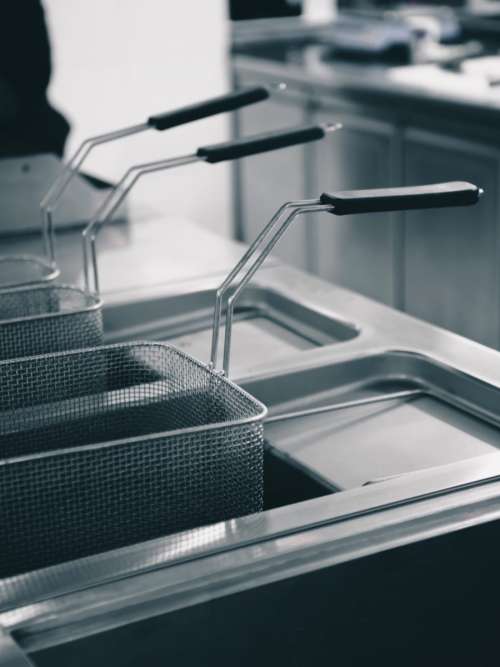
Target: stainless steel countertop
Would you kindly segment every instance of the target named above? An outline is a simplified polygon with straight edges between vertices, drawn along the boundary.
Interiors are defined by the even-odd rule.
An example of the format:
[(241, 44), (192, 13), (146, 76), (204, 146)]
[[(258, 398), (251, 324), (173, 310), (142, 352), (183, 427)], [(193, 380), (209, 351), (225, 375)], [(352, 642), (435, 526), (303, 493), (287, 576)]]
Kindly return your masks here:
[[(306, 571), (316, 567), (392, 547), (500, 516), (500, 454), (494, 454), (410, 474), (377, 484), (179, 534), (74, 563), (55, 566), (38, 575), (21, 575), (2, 582), (2, 607), (7, 610), (0, 615), (0, 625), (19, 632), (26, 647), (37, 648), (69, 639), (69, 623), (72, 638), (145, 616)], [(405, 350), (426, 356), (500, 389), (500, 353), (277, 262), (258, 273), (253, 284), (277, 290), (324, 312), (356, 323), (362, 330), (359, 338), (289, 356), (263, 368), (257, 359), (251, 369), (252, 379), (383, 351)], [(108, 229), (103, 266), (105, 299), (112, 303), (160, 294), (182, 294), (219, 285), (221, 277), (240, 255), (244, 247), (187, 223), (158, 219), (124, 228)], [(72, 266), (73, 248), (60, 254), (71, 277), (80, 271)]]
[(329, 46), (309, 44), (304, 45), (291, 42), (249, 45), (232, 53), (232, 63), (239, 71), (266, 77), (272, 80), (283, 80), (318, 94), (327, 96), (338, 92), (347, 99), (375, 105), (391, 105), (395, 112), (422, 113), (450, 112), (455, 115), (446, 118), (447, 122), (458, 120), (495, 129), (500, 111), (500, 93), (498, 87), (491, 87), (478, 76), (445, 70), (434, 64), (417, 64), (399, 65), (368, 62), (359, 62), (327, 57)]
[[(108, 225), (100, 234), (97, 241), (100, 279), (103, 295), (139, 288), (144, 288), (181, 282), (202, 276), (219, 275), (228, 271), (242, 254), (244, 247), (240, 244), (221, 237), (186, 219), (162, 215), (152, 210), (132, 213), (133, 222), (120, 222)], [(67, 230), (56, 234), (56, 257), (62, 273), (59, 281), (67, 284), (82, 285), (83, 277), (81, 231)], [(43, 251), (40, 234), (1, 238), (1, 255), (29, 254), (38, 255)]]

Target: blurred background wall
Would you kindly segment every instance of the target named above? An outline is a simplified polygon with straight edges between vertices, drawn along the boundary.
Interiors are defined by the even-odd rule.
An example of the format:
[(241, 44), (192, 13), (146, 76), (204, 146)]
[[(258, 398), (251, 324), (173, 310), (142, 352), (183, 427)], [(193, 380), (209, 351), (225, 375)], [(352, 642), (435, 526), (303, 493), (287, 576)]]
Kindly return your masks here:
[[(225, 0), (104, 0), (44, 0), (53, 51), (53, 76), (50, 89), (50, 99), (68, 118), (72, 126), (66, 153), (70, 154), (84, 138), (126, 125), (142, 122), (150, 115), (222, 93), (229, 87), (226, 63), (228, 24)], [(230, 233), (230, 173), (227, 165), (206, 166), (202, 164), (152, 176), (138, 185), (133, 200), (151, 204), (155, 209), (199, 221), (216, 231)], [(97, 149), (86, 165), (86, 169), (101, 177), (115, 181), (130, 164), (182, 154), (204, 144), (225, 140), (229, 137), (229, 116), (220, 116), (163, 133), (150, 132)]]

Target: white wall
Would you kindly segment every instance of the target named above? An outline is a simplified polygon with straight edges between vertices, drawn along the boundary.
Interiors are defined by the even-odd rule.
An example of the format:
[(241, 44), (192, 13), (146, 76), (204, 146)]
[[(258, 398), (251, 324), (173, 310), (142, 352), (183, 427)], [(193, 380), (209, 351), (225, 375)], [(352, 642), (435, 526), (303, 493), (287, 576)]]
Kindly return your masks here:
[[(66, 153), (71, 153), (85, 137), (145, 120), (149, 115), (224, 92), (229, 86), (226, 62), (227, 37), (226, 0), (44, 0), (53, 51), (53, 77), (49, 93), (52, 102), (65, 113), (72, 127)], [(230, 182), (228, 165), (201, 165), (181, 168), (176, 172), (155, 175), (139, 184), (134, 196), (136, 200), (150, 202), (157, 209), (197, 220), (215, 230), (228, 233), (230, 229)], [(190, 152), (200, 145), (227, 139), (229, 135), (229, 117), (224, 115), (162, 133), (150, 132), (99, 148), (89, 159), (88, 166), (95, 174), (116, 180), (129, 164)]]

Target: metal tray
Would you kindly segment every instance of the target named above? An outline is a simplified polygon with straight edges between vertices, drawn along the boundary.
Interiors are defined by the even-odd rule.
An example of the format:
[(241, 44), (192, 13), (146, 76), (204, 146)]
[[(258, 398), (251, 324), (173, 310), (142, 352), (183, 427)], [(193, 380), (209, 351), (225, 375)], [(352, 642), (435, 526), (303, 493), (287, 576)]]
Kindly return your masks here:
[(347, 489), (403, 473), (447, 464), (494, 452), (500, 448), (500, 409), (498, 399), (498, 389), (426, 357), (411, 353), (396, 352), (361, 357), (301, 371), (281, 374), (245, 383), (245, 388), (268, 406), (270, 419), (280, 414), (312, 409), (322, 406), (407, 390), (416, 389), (423, 393), (401, 399), (380, 402), (269, 423), (265, 425), (265, 438), (273, 446), (339, 489)]
[[(260, 365), (294, 353), (322, 346), (354, 339), (360, 333), (357, 327), (339, 317), (333, 317), (282, 295), (276, 291), (259, 287), (248, 288), (236, 310), (234, 344), (232, 355), (232, 375), (239, 376), (256, 362)], [(203, 290), (187, 294), (147, 299), (104, 307), (105, 342), (111, 343), (144, 339), (169, 342), (198, 358), (208, 358), (216, 290)]]

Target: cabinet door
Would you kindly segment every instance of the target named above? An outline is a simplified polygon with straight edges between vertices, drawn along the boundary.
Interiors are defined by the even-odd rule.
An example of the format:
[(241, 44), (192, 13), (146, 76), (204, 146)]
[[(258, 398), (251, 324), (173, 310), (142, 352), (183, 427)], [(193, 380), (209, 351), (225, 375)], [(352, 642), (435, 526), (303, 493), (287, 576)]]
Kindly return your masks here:
[[(304, 199), (307, 150), (304, 146), (296, 146), (257, 156), (246, 158), (235, 163), (237, 173), (235, 195), (238, 200), (236, 208), (239, 215), (239, 226), (241, 239), (248, 242), (253, 241), (278, 208), (286, 201)], [(297, 98), (292, 92), (281, 99), (274, 97), (270, 100), (238, 112), (237, 124), (239, 136), (243, 136), (296, 126), (307, 122), (306, 109), (301, 98)], [(306, 226), (299, 222), (289, 229), (276, 247), (274, 253), (285, 261), (300, 268), (308, 268), (308, 247)]]
[[(316, 272), (323, 278), (393, 306), (398, 306), (396, 267), (398, 243), (396, 235), (398, 214), (379, 214), (339, 217), (323, 215), (316, 215), (312, 225), (315, 241)], [(397, 184), (399, 174), (396, 132), (392, 125), (347, 113), (338, 113), (331, 111), (322, 110), (317, 117), (318, 122), (337, 120), (343, 122), (343, 128), (315, 146), (317, 158), (315, 174), (316, 192), (363, 188), (375, 188)]]
[(494, 151), (479, 145), (418, 130), (407, 130), (405, 137), (405, 176), (407, 184), (418, 184), (451, 180), (468, 180), (484, 188), (485, 194), (479, 204), (473, 207), (410, 212), (405, 215), (405, 251), (404, 294), (405, 310), (414, 315), (490, 346), (498, 347), (498, 301), (497, 194), (499, 179), (497, 155)]

